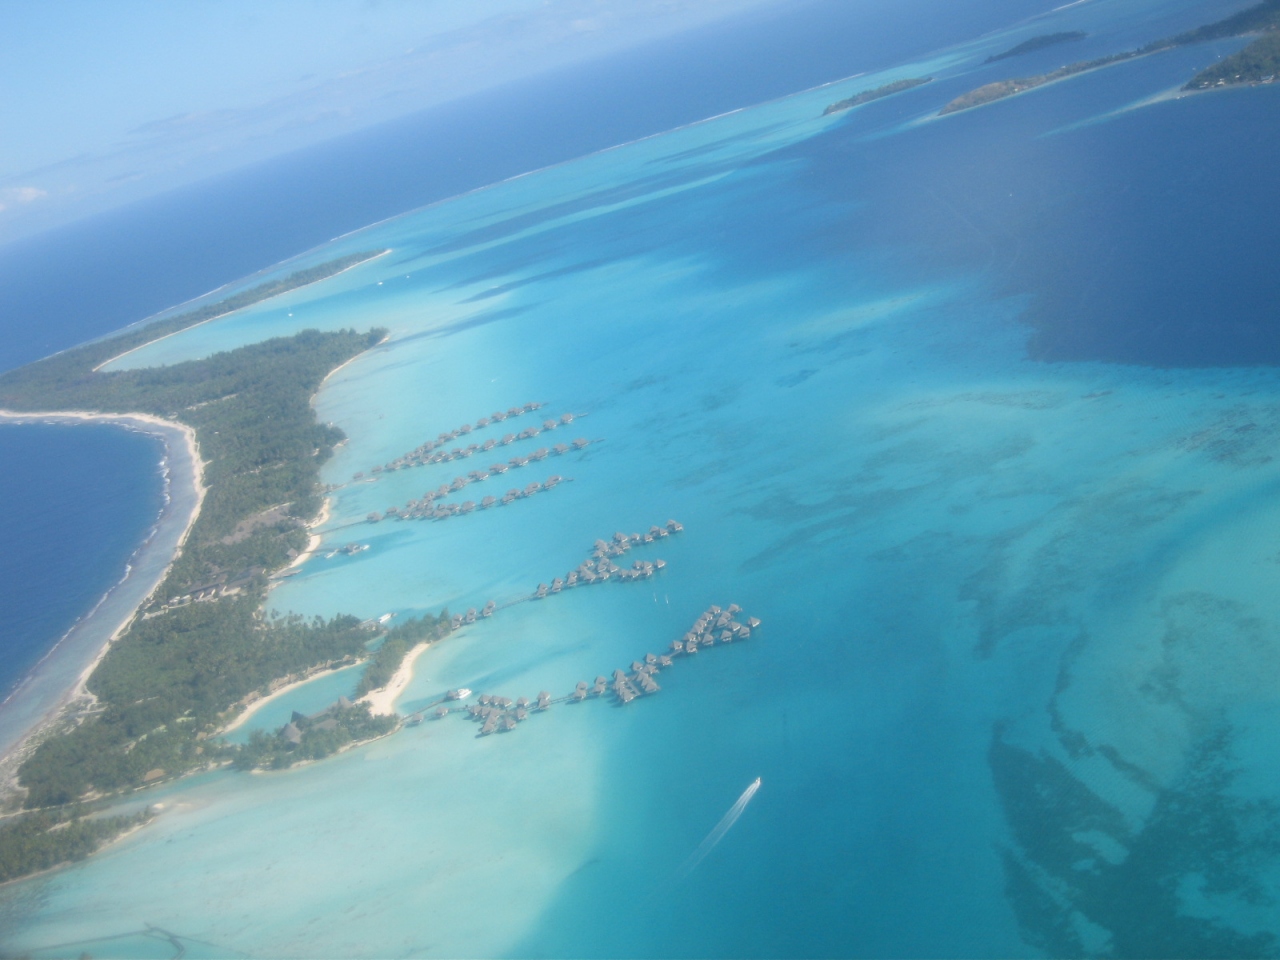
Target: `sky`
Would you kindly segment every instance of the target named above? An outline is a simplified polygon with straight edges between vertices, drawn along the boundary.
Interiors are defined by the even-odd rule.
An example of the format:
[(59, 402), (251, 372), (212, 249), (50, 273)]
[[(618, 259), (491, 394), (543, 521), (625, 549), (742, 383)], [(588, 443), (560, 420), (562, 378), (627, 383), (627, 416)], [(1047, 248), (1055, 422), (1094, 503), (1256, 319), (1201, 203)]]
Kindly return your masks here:
[(409, 113), (570, 64), (599, 57), (786, 0), (270, 0), (172, 3), (155, 0), (0, 0), (0, 244)]

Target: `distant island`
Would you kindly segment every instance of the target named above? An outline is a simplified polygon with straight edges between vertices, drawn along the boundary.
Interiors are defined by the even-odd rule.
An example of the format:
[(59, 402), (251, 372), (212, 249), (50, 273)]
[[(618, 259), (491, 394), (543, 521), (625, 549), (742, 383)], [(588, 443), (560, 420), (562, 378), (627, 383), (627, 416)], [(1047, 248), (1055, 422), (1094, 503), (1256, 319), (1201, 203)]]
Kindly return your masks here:
[(989, 57), (983, 62), (988, 64), (1063, 43), (1081, 40), (1087, 37), (1087, 33), (1080, 31), (1067, 31), (1033, 37), (1001, 53)]
[(1194, 77), (1183, 89), (1190, 90), (1202, 90), (1217, 86), (1244, 84), (1273, 83), (1280, 74), (1280, 32), (1271, 32), (1258, 39), (1240, 51)]
[(859, 93), (849, 98), (828, 105), (824, 111), (823, 116), (849, 109), (929, 83), (934, 78), (913, 78), (901, 80), (870, 90)]
[(1138, 52), (1128, 52), (1070, 64), (1044, 74), (998, 81), (984, 85), (956, 98), (944, 106), (938, 115), (943, 116), (972, 108), (1024, 92), (1064, 78), (1139, 56)]
[[(1015, 95), (1071, 76), (1165, 50), (1212, 40), (1257, 33), (1270, 33), (1280, 28), (1280, 0), (1265, 0), (1229, 18), (1174, 36), (1158, 40), (1138, 49), (1070, 64), (1044, 74), (993, 82), (968, 92), (946, 104), (938, 114), (944, 116)], [(1188, 85), (1188, 89), (1201, 89), (1227, 82), (1261, 82), (1269, 76), (1274, 78), (1275, 50), (1273, 37), (1264, 37), (1239, 53), (1198, 76)], [(1241, 58), (1231, 66), (1226, 65), (1237, 58)]]

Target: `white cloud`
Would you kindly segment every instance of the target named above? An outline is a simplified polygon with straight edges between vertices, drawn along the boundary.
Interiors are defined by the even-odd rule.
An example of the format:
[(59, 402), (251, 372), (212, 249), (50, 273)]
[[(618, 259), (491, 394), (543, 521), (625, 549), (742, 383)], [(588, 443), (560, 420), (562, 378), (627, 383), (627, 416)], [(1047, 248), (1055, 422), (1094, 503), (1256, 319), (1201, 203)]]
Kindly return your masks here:
[(28, 204), (48, 196), (47, 190), (32, 186), (17, 186), (19, 187), (0, 188), (0, 212), (5, 211), (15, 204)]
[(37, 187), (31, 186), (23, 186), (5, 189), (2, 193), (8, 199), (18, 203), (30, 203), (47, 196), (47, 191)]

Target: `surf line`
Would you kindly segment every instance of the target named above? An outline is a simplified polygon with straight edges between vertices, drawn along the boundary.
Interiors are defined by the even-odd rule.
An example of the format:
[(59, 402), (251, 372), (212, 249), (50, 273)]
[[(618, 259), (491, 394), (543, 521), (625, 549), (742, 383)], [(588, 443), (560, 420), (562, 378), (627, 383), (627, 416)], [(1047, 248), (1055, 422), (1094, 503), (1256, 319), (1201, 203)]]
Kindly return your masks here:
[(723, 838), (740, 817), (761, 785), (761, 778), (757, 777), (744, 791), (738, 799), (691, 855), (681, 866), (677, 872), (678, 877), (682, 879), (688, 876)]

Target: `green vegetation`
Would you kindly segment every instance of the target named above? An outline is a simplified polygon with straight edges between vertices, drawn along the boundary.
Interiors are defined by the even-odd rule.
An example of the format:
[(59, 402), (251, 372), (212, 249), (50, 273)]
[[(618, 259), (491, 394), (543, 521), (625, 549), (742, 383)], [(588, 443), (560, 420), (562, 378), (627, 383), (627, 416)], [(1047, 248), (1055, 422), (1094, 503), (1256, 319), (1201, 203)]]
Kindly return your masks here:
[[(385, 331), (303, 332), (172, 366), (109, 372), (95, 370), (105, 360), (149, 340), (333, 274), (375, 254), (366, 253), (335, 260), (174, 318), (132, 330), (0, 375), (0, 407), (21, 411), (69, 409), (153, 414), (194, 427), (205, 469), (206, 499), (181, 553), (147, 607), (112, 647), (87, 683), (97, 703), (43, 738), (18, 769), (27, 813), (0, 829), (0, 878), (12, 878), (86, 855), (137, 820), (133, 818), (85, 819), (78, 811), (83, 800), (136, 787), (213, 763), (278, 766), (325, 755), (351, 742), (386, 733), (398, 723), (394, 717), (371, 717), (365, 707), (350, 707), (311, 727), (289, 750), (231, 747), (214, 736), (244, 701), (284, 678), (365, 658), (380, 633), (350, 616), (310, 619), (261, 615), (268, 577), (305, 546), (305, 526), (321, 504), (318, 470), (344, 435), (334, 426), (317, 424), (310, 400), (328, 372), (382, 340)], [(390, 631), (401, 642), (448, 633), (448, 621), (427, 617)]]
[[(260, 730), (253, 733), (249, 741), (238, 753), (234, 764), (241, 769), (283, 769), (300, 762), (325, 758), (351, 744), (374, 739), (392, 732), (399, 723), (394, 716), (372, 716), (366, 703), (347, 706), (335, 706), (313, 717), (296, 716), (292, 722), (273, 736)], [(288, 737), (291, 732), (297, 739), (296, 743)]]
[(1011, 96), (1074, 75), (1139, 56), (1138, 52), (1128, 52), (1070, 64), (1045, 74), (993, 82), (969, 92), (949, 102), (938, 114), (942, 116), (968, 109)]
[(901, 80), (870, 90), (859, 93), (849, 98), (830, 104), (824, 111), (823, 116), (845, 110), (919, 86), (929, 83), (934, 78), (912, 78)]
[[(76, 349), (88, 351), (90, 355), (101, 354), (91, 361), (94, 367), (126, 352), (159, 338), (228, 314), (281, 294), (328, 278), (387, 252), (382, 249), (355, 253), (294, 272), (282, 278), (261, 284), (215, 302), (161, 320), (139, 324), (107, 338), (83, 346)], [(67, 354), (63, 353), (49, 359), (54, 360)]]
[(1084, 39), (1088, 34), (1080, 31), (1069, 31), (1033, 37), (1001, 53), (988, 57), (984, 62), (988, 64), (1063, 43), (1076, 41)]
[(450, 632), (450, 618), (446, 608), (437, 619), (427, 615), (419, 619), (410, 620), (387, 631), (384, 641), (372, 655), (356, 691), (357, 696), (385, 687), (402, 663), (408, 652), (417, 644), (441, 638)]
[(148, 820), (148, 814), (102, 818), (86, 818), (77, 810), (63, 810), (54, 812), (35, 812), (14, 818), (0, 826), (0, 883), (59, 865), (84, 859), (121, 833)]
[(1215, 40), (1280, 29), (1280, 0), (1265, 0), (1232, 16), (1178, 35), (1153, 42), (1142, 49), (1144, 53)]
[(1214, 86), (1273, 82), (1280, 73), (1280, 32), (1271, 32), (1250, 44), (1242, 50), (1200, 73), (1188, 83), (1184, 89), (1191, 90), (1207, 89)]
[[(1179, 35), (1155, 41), (1139, 49), (1071, 64), (1041, 75), (999, 81), (982, 86), (951, 101), (939, 111), (940, 116), (958, 112), (1021, 93), (1049, 83), (1091, 70), (1181, 46), (1251, 33), (1273, 31), (1280, 28), (1280, 0), (1264, 0), (1254, 6), (1228, 18)], [(1275, 72), (1265, 66), (1274, 59), (1271, 47), (1265, 44), (1241, 63), (1244, 70), (1264, 70), (1258, 79)], [(1260, 42), (1236, 55), (1242, 57)], [(1232, 76), (1242, 72), (1241, 68), (1233, 68)], [(1202, 73), (1192, 84), (1206, 75)]]

